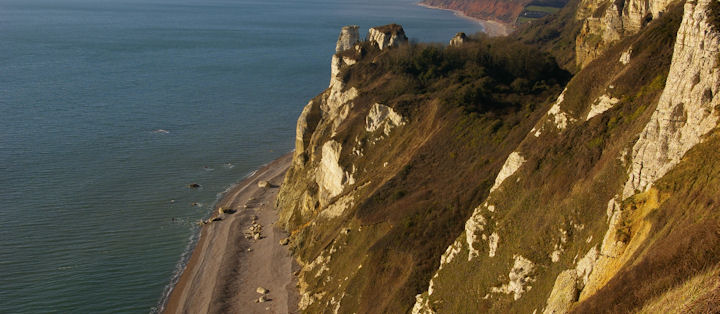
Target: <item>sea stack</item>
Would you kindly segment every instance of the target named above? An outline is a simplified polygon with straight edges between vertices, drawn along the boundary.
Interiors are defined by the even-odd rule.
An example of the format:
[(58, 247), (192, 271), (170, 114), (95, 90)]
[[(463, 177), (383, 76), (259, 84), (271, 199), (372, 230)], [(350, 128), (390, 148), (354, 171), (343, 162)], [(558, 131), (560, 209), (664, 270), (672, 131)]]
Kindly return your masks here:
[(395, 24), (387, 24), (389, 25), (380, 26), (371, 28), (368, 33), (367, 40), (375, 45), (382, 50), (390, 47), (397, 46), (408, 41), (408, 39), (405, 34), (404, 30), (401, 25)]
[(336, 54), (352, 48), (355, 44), (359, 42), (359, 28), (356, 24), (342, 27), (341, 32), (338, 38), (336, 45)]

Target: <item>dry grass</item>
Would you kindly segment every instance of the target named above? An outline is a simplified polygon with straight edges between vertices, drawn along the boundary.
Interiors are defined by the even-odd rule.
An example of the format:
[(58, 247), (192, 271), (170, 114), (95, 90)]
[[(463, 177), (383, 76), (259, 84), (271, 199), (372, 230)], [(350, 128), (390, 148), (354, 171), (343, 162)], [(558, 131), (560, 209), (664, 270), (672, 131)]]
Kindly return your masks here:
[(667, 291), (651, 300), (636, 313), (646, 314), (665, 313), (717, 313), (720, 309), (720, 264), (702, 273), (694, 276), (683, 283)]

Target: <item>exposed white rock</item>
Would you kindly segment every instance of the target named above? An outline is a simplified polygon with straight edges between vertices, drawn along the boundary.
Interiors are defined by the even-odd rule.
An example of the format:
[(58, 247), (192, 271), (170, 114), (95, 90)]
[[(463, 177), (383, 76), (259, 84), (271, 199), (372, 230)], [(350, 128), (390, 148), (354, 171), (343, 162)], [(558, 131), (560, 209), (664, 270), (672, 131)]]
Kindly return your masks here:
[(489, 257), (494, 257), (498, 246), (499, 239), (499, 235), (495, 232), (493, 232), (489, 237), (488, 241), (489, 247)]
[(524, 164), (526, 160), (517, 152), (512, 152), (508, 157), (496, 178), (493, 186), (490, 190), (490, 194), (498, 188), (499, 188), (503, 181), (512, 175)]
[(487, 222), (485, 218), (481, 213), (481, 206), (478, 206), (474, 211), (472, 215), (468, 220), (465, 225), (466, 239), (468, 246), (469, 253), (468, 254), (468, 261), (479, 255), (479, 250), (474, 248), (473, 243), (477, 242), (477, 237), (476, 232), (483, 231), (486, 223)]
[(559, 261), (562, 253), (562, 250), (556, 245), (554, 250), (550, 255), (550, 257), (552, 262), (555, 263)]
[(586, 121), (591, 119), (591, 118), (600, 114), (612, 108), (616, 104), (620, 101), (618, 98), (611, 97), (607, 95), (602, 95), (596, 99), (591, 106), (590, 110), (586, 118)]
[(429, 298), (428, 297), (421, 294), (417, 294), (419, 295), (416, 295), (416, 302), (413, 307), (411, 313), (414, 314), (432, 314), (436, 313), (430, 308), (429, 302)]
[(520, 255), (514, 255), (514, 264), (509, 273), (509, 280), (508, 284), (505, 284), (500, 287), (492, 287), (490, 292), (497, 293), (513, 294), (514, 301), (521, 298), (523, 293), (529, 291), (532, 287), (527, 284), (534, 282), (536, 280), (531, 275), (535, 269), (534, 263)]
[(542, 133), (541, 129), (540, 128), (536, 128), (534, 127), (531, 131), (531, 132), (535, 137), (539, 137)]
[(325, 101), (321, 102), (320, 107), (323, 114), (323, 118), (332, 122), (332, 132), (334, 134), (339, 125), (344, 121), (352, 107), (352, 101), (359, 95), (358, 91), (355, 87), (351, 87), (345, 90), (345, 84), (339, 80), (335, 80), (331, 85), (329, 90), (325, 92)]
[[(612, 43), (636, 33), (644, 26), (646, 17), (658, 18), (673, 0), (622, 0), (618, 1), (600, 0), (584, 0), (580, 5), (576, 17), (580, 20), (584, 20), (580, 33), (576, 40), (577, 65), (583, 67), (603, 53)], [(605, 11), (599, 12), (595, 11), (605, 5)], [(601, 13), (599, 18), (596, 13)]]
[(554, 244), (554, 249), (552, 253), (550, 255), (551, 261), (554, 263), (559, 261), (562, 253), (564, 252), (564, 245), (566, 244), (567, 240), (567, 231), (561, 228), (559, 228), (560, 236), (559, 243)]
[(458, 47), (464, 44), (468, 39), (465, 33), (463, 32), (459, 32), (450, 40), (449, 45), (449, 46), (454, 47)]
[(564, 98), (567, 88), (561, 93), (558, 97), (556, 101), (553, 105), (548, 112), (548, 116), (551, 117), (555, 125), (559, 130), (563, 130), (567, 127), (569, 122), (573, 122), (574, 119), (561, 110), (560, 106), (564, 100)]
[(455, 242), (448, 247), (441, 257), (441, 260), (440, 265), (438, 271), (442, 269), (443, 266), (448, 264), (451, 263), (455, 256), (460, 252), (462, 248), (462, 244), (460, 241), (456, 240)]
[(342, 27), (341, 31), (336, 44), (336, 51), (337, 53), (353, 48), (354, 45), (359, 42), (359, 27), (356, 25), (346, 26)]
[(403, 117), (391, 108), (381, 104), (375, 103), (371, 108), (365, 120), (365, 128), (367, 132), (374, 132), (375, 130), (382, 129), (385, 135), (389, 135), (390, 131), (396, 126), (400, 126), (405, 124)]
[(616, 195), (615, 196), (615, 197), (609, 201), (608, 201), (606, 213), (607, 217), (607, 221), (608, 223), (615, 213), (621, 209), (620, 205), (616, 199), (620, 196)]
[(676, 165), (687, 151), (701, 141), (703, 136), (718, 125), (718, 113), (716, 109), (720, 103), (719, 93), (720, 75), (717, 62), (720, 45), (720, 35), (708, 24), (707, 7), (710, 0), (698, 0), (685, 2), (684, 16), (677, 34), (672, 60), (666, 84), (655, 111), (633, 148), (631, 171), (623, 191), (623, 199), (633, 195), (636, 190), (644, 191)]
[[(329, 219), (335, 218), (341, 216), (349, 207), (353, 206), (353, 202), (354, 198), (352, 193), (350, 193), (339, 198), (339, 199), (323, 208), (319, 215), (321, 217)], [(349, 177), (352, 178), (352, 176)]]
[(562, 314), (567, 313), (571, 305), (576, 299), (578, 292), (576, 283), (577, 281), (577, 272), (573, 269), (563, 271), (559, 274), (554, 284), (553, 289), (548, 299), (546, 307), (542, 314)]
[(582, 289), (588, 281), (588, 279), (594, 268), (598, 258), (598, 253), (597, 249), (594, 245), (586, 254), (585, 256), (578, 261), (575, 269), (577, 276), (577, 281), (578, 289), (582, 290)]
[(395, 24), (390, 24), (388, 25), (380, 26), (371, 28), (368, 33), (367, 40), (375, 45), (382, 50), (387, 48), (396, 46), (400, 44), (408, 41), (402, 26)]
[(551, 294), (547, 301), (547, 305), (543, 313), (546, 314), (556, 314), (567, 313), (573, 302), (577, 301), (579, 292), (583, 290), (589, 279), (599, 259), (597, 248), (594, 245), (586, 254), (585, 256), (578, 261), (575, 268), (566, 270), (560, 273), (556, 279)]
[(351, 175), (350, 175), (338, 164), (342, 147), (340, 143), (331, 140), (322, 145), (322, 155), (319, 167), (317, 168), (316, 181), (320, 188), (320, 200), (327, 202), (327, 200), (341, 193), (345, 185), (350, 181), (354, 181)]
[(629, 48), (629, 49), (623, 52), (620, 57), (619, 62), (623, 64), (623, 65), (627, 65), (630, 61), (631, 56), (632, 52), (632, 48)]
[(351, 66), (357, 63), (357, 60), (354, 59), (346, 56), (342, 58), (344, 64), (348, 66)]

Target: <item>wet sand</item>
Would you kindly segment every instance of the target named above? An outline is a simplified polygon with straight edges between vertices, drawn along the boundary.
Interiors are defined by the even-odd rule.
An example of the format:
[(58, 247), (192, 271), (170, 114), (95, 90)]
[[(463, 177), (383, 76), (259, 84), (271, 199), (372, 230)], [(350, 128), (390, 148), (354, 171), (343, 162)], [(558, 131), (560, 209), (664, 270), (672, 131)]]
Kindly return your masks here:
[[(202, 227), (200, 238), (178, 282), (170, 294), (163, 313), (295, 313), (298, 299), (295, 277), (291, 274), (297, 269), (286, 246), (282, 246), (279, 242), (287, 236), (285, 232), (275, 227), (277, 216), (275, 201), (283, 177), (291, 162), (292, 154), (290, 153), (259, 169), (255, 174), (239, 183), (227, 192), (218, 203), (211, 218), (219, 218), (223, 220), (210, 222)], [(260, 240), (245, 238), (254, 215), (262, 228)], [(262, 295), (256, 292), (257, 287), (268, 289), (266, 296), (270, 301), (260, 303), (255, 301)], [(219, 214), (218, 208), (238, 210), (232, 214)], [(257, 183), (262, 180), (270, 182), (272, 187), (260, 188)]]
[(505, 36), (510, 34), (514, 30), (512, 26), (507, 24), (495, 21), (488, 20), (484, 20), (468, 16), (464, 12), (457, 10), (449, 9), (438, 7), (433, 6), (422, 3), (418, 3), (418, 5), (424, 7), (432, 9), (451, 11), (457, 16), (473, 21), (482, 25), (485, 33), (492, 37), (499, 36)]

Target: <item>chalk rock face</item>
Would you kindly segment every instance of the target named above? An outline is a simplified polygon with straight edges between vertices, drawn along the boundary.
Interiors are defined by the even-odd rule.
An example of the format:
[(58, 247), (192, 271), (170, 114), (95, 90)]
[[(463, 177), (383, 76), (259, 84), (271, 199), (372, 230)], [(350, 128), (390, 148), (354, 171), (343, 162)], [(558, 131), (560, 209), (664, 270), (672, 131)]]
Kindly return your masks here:
[(576, 15), (577, 20), (583, 20), (581, 31), (576, 40), (577, 65), (583, 67), (600, 55), (614, 42), (638, 32), (647, 22), (647, 18), (654, 19), (660, 16), (672, 1), (668, 0), (623, 0), (619, 1), (601, 0), (585, 0), (580, 5)]
[(548, 299), (546, 307), (542, 314), (559, 314), (566, 313), (576, 298), (578, 292), (576, 284), (577, 278), (577, 272), (573, 269), (563, 271), (559, 274), (556, 280), (552, 291)]
[(319, 167), (318, 166), (316, 181), (320, 189), (320, 200), (326, 204), (329, 199), (341, 193), (345, 184), (352, 184), (354, 181), (351, 174), (345, 172), (338, 162), (342, 148), (342, 145), (335, 141), (331, 140), (322, 145), (322, 155)]
[(331, 75), (330, 86), (336, 85), (343, 82), (339, 75), (343, 67), (350, 66), (356, 63), (357, 61), (350, 57), (344, 56), (340, 56), (336, 54), (332, 56), (331, 65)]
[(500, 171), (497, 176), (495, 182), (493, 186), (490, 190), (491, 194), (495, 190), (500, 187), (504, 180), (509, 177), (517, 171), (526, 161), (524, 157), (517, 152), (514, 152), (509, 155)]
[(707, 6), (711, 0), (700, 0), (696, 2), (687, 1), (684, 8), (684, 16), (677, 34), (672, 61), (664, 90), (660, 97), (656, 110), (642, 132), (632, 151), (632, 169), (623, 191), (623, 199), (633, 195), (636, 190), (643, 191), (647, 189), (658, 179), (676, 165), (687, 151), (701, 141), (702, 137), (718, 125), (718, 110), (720, 99), (717, 95), (720, 82), (720, 72), (718, 68), (718, 50), (720, 46), (720, 34), (708, 24)]
[(359, 42), (359, 27), (356, 25), (346, 26), (342, 27), (341, 32), (338, 38), (336, 45), (336, 53), (339, 53), (349, 49), (353, 48), (355, 44)]
[(450, 40), (449, 45), (452, 47), (458, 47), (465, 43), (468, 39), (465, 33), (463, 32), (459, 32)]
[(404, 124), (403, 117), (397, 113), (391, 108), (381, 104), (375, 103), (372, 107), (367, 116), (365, 126), (367, 132), (373, 132), (379, 129), (382, 129), (385, 135), (388, 135), (391, 129)]
[(367, 40), (375, 45), (382, 50), (391, 47), (397, 46), (408, 41), (403, 28), (397, 24), (390, 24), (382, 26), (375, 27), (370, 29), (368, 33)]
[(500, 287), (495, 287), (491, 288), (491, 292), (498, 293), (513, 294), (514, 301), (520, 299), (524, 293), (530, 290), (532, 288), (528, 284), (534, 282), (534, 278), (531, 275), (535, 268), (534, 263), (520, 255), (514, 255), (514, 264), (508, 275), (509, 277), (509, 282)]
[(611, 108), (620, 101), (619, 99), (606, 95), (602, 95), (596, 99), (591, 106), (590, 110), (586, 118), (586, 121), (591, 119), (593, 117), (603, 113)]
[(623, 52), (620, 57), (619, 62), (623, 64), (623, 65), (627, 65), (630, 61), (631, 56), (632, 52), (632, 48), (629, 48), (629, 49)]
[(468, 246), (469, 251), (468, 254), (468, 261), (470, 261), (475, 257), (479, 256), (479, 250), (474, 247), (474, 243), (478, 242), (477, 232), (484, 231), (485, 226), (487, 222), (486, 218), (482, 215), (482, 211), (485, 207), (481, 205), (474, 209), (472, 216), (467, 220), (465, 225), (466, 239)]

